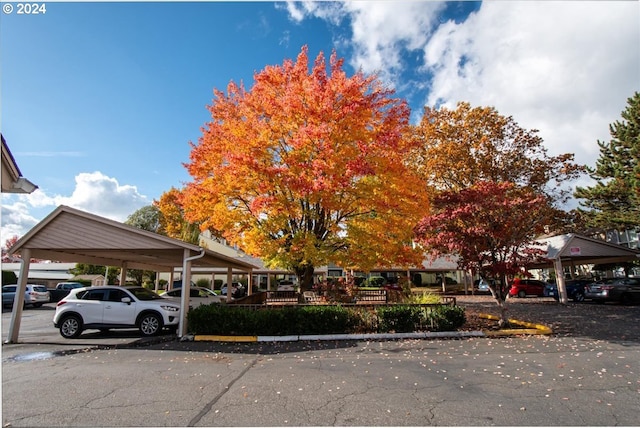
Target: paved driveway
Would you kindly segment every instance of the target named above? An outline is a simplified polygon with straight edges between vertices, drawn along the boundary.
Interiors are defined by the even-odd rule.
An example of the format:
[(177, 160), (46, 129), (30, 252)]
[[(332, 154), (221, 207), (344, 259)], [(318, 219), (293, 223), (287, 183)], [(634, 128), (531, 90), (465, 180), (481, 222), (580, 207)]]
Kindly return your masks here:
[[(78, 341), (59, 341), (55, 343), (4, 345), (2, 366), (3, 426), (393, 426), (462, 425), (469, 426), (638, 425), (638, 406), (640, 402), (640, 341), (632, 337), (601, 338), (567, 331), (553, 336), (427, 340), (229, 344), (169, 341), (140, 347), (134, 334), (122, 333), (131, 337), (82, 336)], [(640, 320), (640, 307), (595, 306), (603, 308), (604, 319), (611, 324)], [(581, 310), (555, 306), (560, 326), (570, 325), (567, 314), (577, 317)], [(107, 342), (119, 345), (106, 349), (87, 349)], [(554, 306), (541, 305), (549, 320)], [(595, 308), (585, 306), (588, 320)], [(619, 317), (611, 316), (619, 309)]]

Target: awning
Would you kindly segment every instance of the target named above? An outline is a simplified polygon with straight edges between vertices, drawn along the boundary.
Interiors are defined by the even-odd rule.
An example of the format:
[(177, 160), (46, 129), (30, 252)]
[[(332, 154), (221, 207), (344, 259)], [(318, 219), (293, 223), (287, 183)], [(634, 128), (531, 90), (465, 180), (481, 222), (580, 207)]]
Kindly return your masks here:
[(548, 268), (553, 267), (555, 260), (559, 260), (564, 264), (582, 265), (587, 264), (597, 264), (614, 263), (628, 261), (640, 260), (640, 250), (629, 248), (621, 245), (610, 243), (605, 241), (576, 234), (571, 233), (569, 234), (558, 235), (538, 240), (541, 244), (541, 248), (546, 251), (546, 256), (538, 262), (529, 266), (529, 268)]

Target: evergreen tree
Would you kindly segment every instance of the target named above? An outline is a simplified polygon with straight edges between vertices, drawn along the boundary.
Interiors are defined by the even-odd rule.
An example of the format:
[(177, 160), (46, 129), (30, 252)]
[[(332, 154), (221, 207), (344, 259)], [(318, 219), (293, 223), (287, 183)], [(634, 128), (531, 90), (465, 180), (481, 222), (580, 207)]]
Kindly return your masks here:
[(596, 182), (595, 186), (577, 188), (574, 194), (576, 198), (581, 199), (579, 211), (581, 219), (586, 227), (598, 230), (615, 229), (619, 230), (640, 228), (640, 92), (635, 92), (633, 96), (628, 99), (628, 105), (621, 115), (623, 120), (617, 121), (610, 125), (611, 140), (607, 142), (597, 141), (600, 148), (600, 155), (595, 168), (589, 168), (590, 175)]

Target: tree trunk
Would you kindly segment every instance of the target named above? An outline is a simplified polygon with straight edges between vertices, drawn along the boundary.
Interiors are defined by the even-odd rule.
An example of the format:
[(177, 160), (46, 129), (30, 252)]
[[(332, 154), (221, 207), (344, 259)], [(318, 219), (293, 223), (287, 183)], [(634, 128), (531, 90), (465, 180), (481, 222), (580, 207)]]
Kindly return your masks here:
[(498, 322), (499, 328), (507, 327), (509, 323), (507, 315), (507, 296), (508, 292), (506, 276), (503, 275), (499, 280), (494, 282), (490, 281), (487, 281), (489, 285), (489, 289), (497, 304), (500, 310), (500, 319)]
[(313, 265), (306, 264), (298, 266), (294, 269), (300, 286), (300, 292), (308, 291), (312, 288), (313, 284), (313, 276), (315, 269)]

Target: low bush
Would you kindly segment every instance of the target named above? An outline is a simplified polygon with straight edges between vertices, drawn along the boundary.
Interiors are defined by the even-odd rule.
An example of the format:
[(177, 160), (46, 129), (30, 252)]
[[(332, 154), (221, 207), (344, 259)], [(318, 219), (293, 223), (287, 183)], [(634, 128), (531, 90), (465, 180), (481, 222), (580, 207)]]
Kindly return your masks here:
[(416, 326), (420, 325), (420, 318), (421, 312), (419, 306), (399, 305), (392, 305), (390, 306), (382, 306), (377, 309), (378, 325), (378, 332), (384, 333), (389, 332), (412, 332), (416, 330)]
[(434, 331), (452, 331), (458, 328), (464, 324), (466, 320), (465, 316), (464, 309), (458, 306), (436, 306), (431, 311), (431, 318), (433, 321), (434, 327)]
[(205, 278), (200, 278), (195, 282), (196, 286), (203, 288), (210, 288), (211, 284), (211, 282), (209, 279)]
[(188, 331), (193, 334), (210, 335), (248, 335), (255, 336), (361, 333), (389, 332), (438, 331), (455, 330), (465, 323), (464, 308), (439, 305), (384, 305), (373, 309), (365, 307), (346, 307), (338, 305), (289, 306), (282, 308), (268, 308), (254, 309), (222, 304), (211, 304), (198, 307), (188, 312)]
[(17, 284), (18, 278), (16, 274), (12, 271), (4, 271), (3, 269), (2, 274), (2, 285), (13, 284)]

